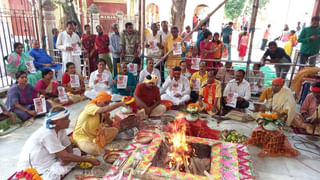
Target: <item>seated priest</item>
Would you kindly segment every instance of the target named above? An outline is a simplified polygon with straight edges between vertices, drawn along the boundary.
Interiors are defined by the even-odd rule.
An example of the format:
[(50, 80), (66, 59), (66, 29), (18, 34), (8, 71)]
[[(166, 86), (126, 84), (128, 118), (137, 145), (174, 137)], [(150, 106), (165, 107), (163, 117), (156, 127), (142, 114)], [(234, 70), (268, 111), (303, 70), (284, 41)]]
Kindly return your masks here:
[(161, 99), (164, 100), (168, 100), (172, 102), (173, 102), (174, 105), (186, 105), (186, 104), (190, 99), (190, 87), (188, 79), (183, 76), (181, 76), (181, 68), (178, 66), (177, 66), (169, 73), (170, 75), (166, 80), (163, 85), (163, 89), (165, 90), (165, 94), (161, 95)]
[(111, 72), (107, 71), (106, 68), (106, 64), (104, 59), (99, 59), (97, 64), (98, 68), (98, 69), (90, 74), (89, 84), (89, 88), (90, 86), (91, 90), (86, 90), (84, 94), (87, 97), (91, 99), (95, 99), (96, 95), (100, 92), (104, 92), (103, 91), (110, 93), (108, 94), (112, 94), (113, 80)]
[(212, 115), (216, 114), (220, 110), (221, 90), (221, 82), (215, 79), (216, 73), (216, 72), (212, 70), (207, 73), (207, 79), (201, 86), (200, 92), (199, 95), (199, 99), (198, 103), (200, 106), (201, 110), (203, 110), (207, 112), (208, 114)]
[(115, 77), (113, 90), (114, 94), (119, 94), (123, 96), (133, 96), (136, 86), (137, 85), (136, 80), (133, 74), (129, 72), (127, 66), (125, 62), (123, 62), (122, 64), (121, 62), (120, 73)]
[(230, 110), (234, 108), (243, 111), (250, 106), (248, 101), (251, 97), (250, 84), (244, 79), (245, 75), (245, 71), (243, 70), (238, 70), (236, 73), (235, 77), (236, 78), (229, 81), (226, 86), (223, 93), (224, 101), (224, 108), (226, 111)]
[(294, 120), (292, 124), (293, 127), (305, 129), (306, 132), (310, 134), (320, 135), (320, 128), (319, 121), (317, 121), (320, 115), (320, 110), (319, 106), (320, 98), (320, 82), (315, 82), (314, 84), (313, 82), (311, 89), (312, 93), (308, 94), (305, 99), (300, 109), (301, 116), (299, 117), (297, 116)]
[(41, 48), (40, 49), (40, 44), (38, 40), (33, 40), (32, 43), (32, 48), (29, 52), (29, 55), (33, 57), (34, 59), (34, 61), (33, 61), (36, 68), (40, 70), (47, 69), (56, 70), (54, 71), (59, 71), (60, 76), (58, 77), (61, 77), (61, 71), (60, 71), (62, 68), (60, 64), (56, 64), (53, 60), (52, 57), (49, 56), (46, 51)]
[(275, 78), (272, 82), (272, 87), (266, 88), (261, 95), (258, 101), (259, 102), (264, 102), (267, 107), (268, 108), (272, 111), (277, 113), (283, 116), (286, 116), (285, 122), (287, 126), (290, 126), (293, 120), (296, 115), (296, 103), (291, 90), (285, 87), (283, 87), (284, 83), (283, 79), (281, 78)]
[(200, 88), (203, 83), (207, 81), (207, 66), (205, 61), (201, 61), (199, 65), (199, 71), (192, 74), (190, 81), (191, 93), (190, 98), (191, 96), (191, 102), (196, 103), (199, 98), (199, 94)]
[(24, 145), (19, 158), (17, 170), (19, 171), (24, 170), (27, 168), (35, 168), (41, 176), (43, 179), (54, 180), (59, 180), (70, 171), (75, 167), (77, 162), (88, 162), (94, 165), (98, 165), (100, 164), (99, 160), (92, 158), (81, 157), (81, 151), (77, 148), (73, 148), (68, 136), (67, 135), (66, 130), (69, 126), (70, 121), (69, 116), (69, 110), (61, 106), (54, 106), (46, 116), (44, 125), (41, 127), (30, 136)]
[(114, 104), (110, 105), (111, 97), (107, 92), (103, 91), (98, 94), (95, 99), (90, 101), (84, 108), (80, 114), (75, 124), (73, 132), (73, 140), (80, 149), (85, 152), (89, 154), (96, 155), (100, 155), (104, 146), (109, 143), (115, 138), (119, 131), (117, 128), (109, 126), (111, 122), (110, 117), (110, 112), (115, 109), (121, 106), (125, 106), (125, 102), (121, 102)]
[(147, 75), (144, 79), (144, 81), (138, 84), (135, 90), (134, 96), (135, 98), (136, 103), (139, 109), (144, 109), (145, 113), (148, 117), (155, 116), (159, 116), (163, 114), (166, 110), (166, 106), (160, 104), (161, 100), (160, 95), (160, 90), (158, 86), (156, 84), (158, 79), (156, 75)]

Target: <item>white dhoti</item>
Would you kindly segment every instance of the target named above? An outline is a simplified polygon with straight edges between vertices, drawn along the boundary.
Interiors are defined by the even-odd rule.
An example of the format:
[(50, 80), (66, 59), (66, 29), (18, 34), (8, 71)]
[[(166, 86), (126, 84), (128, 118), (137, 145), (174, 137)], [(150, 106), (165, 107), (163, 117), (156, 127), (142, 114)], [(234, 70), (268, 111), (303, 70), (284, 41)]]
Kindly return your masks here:
[(180, 97), (174, 97), (170, 95), (166, 94), (162, 94), (164, 95), (161, 95), (161, 100), (167, 100), (172, 101), (174, 105), (178, 105), (182, 103), (184, 103), (190, 100), (190, 95), (183, 95)]
[[(45, 180), (60, 180), (62, 176), (66, 175), (67, 173), (71, 171), (72, 168), (76, 166), (76, 163), (69, 163), (68, 165), (62, 166), (60, 161), (58, 159), (58, 161), (54, 163), (47, 169), (43, 172), (38, 172), (43, 175), (41, 177)], [(73, 154), (80, 156), (81, 154), (81, 153), (80, 149), (76, 148), (73, 148)]]
[(102, 83), (97, 83), (99, 84), (94, 85), (94, 88), (90, 90), (85, 91), (84, 95), (89, 98), (91, 99), (95, 99), (98, 93), (101, 92), (105, 91), (109, 94), (111, 95), (112, 93), (112, 89), (107, 86), (106, 85)]

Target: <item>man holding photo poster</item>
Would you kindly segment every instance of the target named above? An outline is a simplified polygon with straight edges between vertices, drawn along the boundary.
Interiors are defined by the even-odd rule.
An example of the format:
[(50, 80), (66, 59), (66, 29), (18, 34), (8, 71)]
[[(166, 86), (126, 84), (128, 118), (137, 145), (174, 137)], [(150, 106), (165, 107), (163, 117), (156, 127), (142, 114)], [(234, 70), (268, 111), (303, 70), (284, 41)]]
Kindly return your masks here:
[(244, 79), (245, 74), (245, 70), (239, 70), (236, 72), (235, 79), (230, 80), (229, 82), (224, 90), (223, 94), (224, 100), (223, 105), (224, 103), (224, 110), (228, 111), (232, 109), (237, 109), (241, 111), (242, 111), (250, 106), (249, 105), (248, 99), (249, 100), (251, 96), (250, 84)]
[(127, 65), (124, 61), (121, 65), (120, 72), (115, 78), (114, 82), (114, 86), (113, 91), (115, 94), (119, 94), (123, 96), (133, 96), (136, 86), (137, 85), (136, 80), (133, 74), (129, 72), (128, 71)]

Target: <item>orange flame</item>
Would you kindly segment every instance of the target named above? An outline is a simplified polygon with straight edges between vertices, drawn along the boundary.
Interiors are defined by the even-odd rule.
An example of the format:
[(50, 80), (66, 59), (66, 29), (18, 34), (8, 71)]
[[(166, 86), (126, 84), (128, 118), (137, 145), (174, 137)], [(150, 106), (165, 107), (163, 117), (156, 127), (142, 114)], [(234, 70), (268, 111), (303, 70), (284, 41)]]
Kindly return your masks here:
[(186, 139), (186, 126), (184, 122), (182, 121), (184, 117), (184, 113), (179, 113), (176, 119), (173, 123), (173, 127), (172, 132), (169, 137), (168, 139), (170, 144), (172, 144), (168, 155), (171, 159), (170, 163), (169, 161), (169, 166), (170, 168), (176, 165), (179, 167), (188, 166), (189, 161), (190, 157), (191, 148), (189, 148)]

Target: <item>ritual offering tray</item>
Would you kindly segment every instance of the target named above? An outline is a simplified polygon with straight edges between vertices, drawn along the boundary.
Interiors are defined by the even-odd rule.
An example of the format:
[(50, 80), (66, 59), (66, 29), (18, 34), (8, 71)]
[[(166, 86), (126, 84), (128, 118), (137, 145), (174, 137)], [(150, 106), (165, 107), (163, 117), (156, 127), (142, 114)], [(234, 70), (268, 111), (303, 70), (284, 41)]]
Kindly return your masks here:
[(104, 156), (103, 158), (106, 163), (113, 164), (115, 160), (117, 160), (120, 155), (120, 152), (109, 151), (111, 152), (107, 152)]
[(235, 130), (223, 130), (220, 134), (220, 138), (222, 141), (234, 143), (239, 143), (244, 144), (246, 142), (247, 138), (247, 137), (241, 134)]

